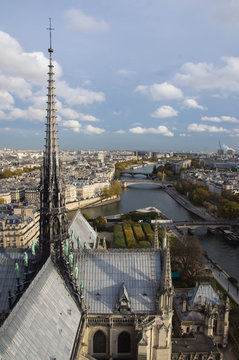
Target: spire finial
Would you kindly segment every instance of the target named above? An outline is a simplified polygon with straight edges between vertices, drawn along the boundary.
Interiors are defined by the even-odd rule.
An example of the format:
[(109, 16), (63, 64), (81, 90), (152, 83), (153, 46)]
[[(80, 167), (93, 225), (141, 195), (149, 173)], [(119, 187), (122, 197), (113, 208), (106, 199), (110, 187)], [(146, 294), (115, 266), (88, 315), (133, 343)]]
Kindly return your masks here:
[(53, 52), (52, 46), (51, 33), (53, 29), (54, 31), (54, 28), (52, 28), (51, 23), (51, 18), (49, 18), (49, 28), (46, 29), (49, 30), (50, 34), (50, 48), (48, 50), (49, 52)]

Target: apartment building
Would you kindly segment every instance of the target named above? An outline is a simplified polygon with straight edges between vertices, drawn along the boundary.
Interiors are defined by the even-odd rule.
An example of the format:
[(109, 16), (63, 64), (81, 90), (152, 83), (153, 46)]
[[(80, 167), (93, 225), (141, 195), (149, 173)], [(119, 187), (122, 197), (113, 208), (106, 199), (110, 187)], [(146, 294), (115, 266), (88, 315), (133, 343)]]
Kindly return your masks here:
[(14, 247), (23, 248), (30, 247), (33, 241), (35, 244), (38, 240), (39, 236), (39, 219), (40, 215), (35, 206), (29, 207), (22, 207), (14, 208), (14, 212), (9, 214), (5, 213), (0, 213), (0, 247)]

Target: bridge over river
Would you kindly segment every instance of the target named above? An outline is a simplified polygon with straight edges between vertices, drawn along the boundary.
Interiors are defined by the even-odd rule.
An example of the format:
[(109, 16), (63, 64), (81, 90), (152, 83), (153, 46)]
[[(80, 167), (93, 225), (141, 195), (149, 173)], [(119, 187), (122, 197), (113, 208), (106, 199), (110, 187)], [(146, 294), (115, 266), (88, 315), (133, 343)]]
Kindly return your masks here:
[(170, 182), (162, 181), (158, 179), (152, 180), (154, 179), (143, 179), (125, 180), (121, 180), (120, 183), (122, 188), (126, 188), (131, 185), (140, 184), (149, 184), (154, 185), (160, 188), (172, 187), (172, 182)]
[(140, 175), (141, 177), (144, 176), (148, 179), (152, 179), (157, 177), (157, 174), (156, 174), (152, 172), (147, 172), (149, 173), (143, 172), (136, 172), (128, 170), (126, 170), (121, 173), (121, 176), (136, 177)]
[(217, 227), (234, 226), (238, 226), (238, 222), (235, 221), (222, 219), (223, 220), (208, 220), (190, 221), (173, 221), (173, 224), (177, 227), (187, 227), (194, 228), (204, 226)]

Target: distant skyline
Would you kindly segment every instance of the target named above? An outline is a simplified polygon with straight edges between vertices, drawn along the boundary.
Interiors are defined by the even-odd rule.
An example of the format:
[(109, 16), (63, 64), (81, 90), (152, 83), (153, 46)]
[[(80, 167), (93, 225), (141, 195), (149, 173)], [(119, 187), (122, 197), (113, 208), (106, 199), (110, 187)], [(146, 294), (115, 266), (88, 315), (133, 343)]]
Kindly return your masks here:
[(52, 34), (53, 56), (55, 67), (56, 102), (60, 149), (108, 149), (194, 151), (217, 151), (219, 140), (224, 148), (239, 149), (239, 0), (213, 0), (209, 1), (195, 0), (123, 0), (119, 1), (105, 0), (55, 0), (49, 1), (11, 0), (1, 4), (0, 23), (0, 148), (41, 149), (44, 144), (48, 62), (49, 32), (45, 29), (49, 27), (48, 17), (52, 17)]

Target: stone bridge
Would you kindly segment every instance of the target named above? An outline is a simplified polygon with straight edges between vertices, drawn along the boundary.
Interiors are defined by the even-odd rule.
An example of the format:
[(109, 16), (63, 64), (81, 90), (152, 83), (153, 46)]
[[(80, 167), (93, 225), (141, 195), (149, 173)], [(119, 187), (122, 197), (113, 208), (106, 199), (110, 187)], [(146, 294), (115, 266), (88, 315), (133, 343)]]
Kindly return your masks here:
[(173, 225), (180, 228), (181, 227), (186, 227), (195, 228), (203, 226), (208, 226), (218, 228), (216, 227), (233, 226), (237, 226), (238, 224), (238, 222), (237, 221), (229, 220), (221, 219), (223, 220), (207, 220), (189, 221), (173, 221)]
[(172, 187), (172, 183), (168, 182), (163, 182), (159, 180), (141, 179), (136, 179), (134, 180), (121, 180), (120, 183), (122, 188), (126, 188), (131, 185), (138, 184), (148, 184), (155, 185), (157, 187), (161, 188)]
[(152, 173), (139, 172), (129, 171), (131, 170), (127, 171), (127, 170), (122, 172), (122, 176), (126, 176), (133, 177), (133, 178), (138, 176), (141, 175), (139, 176), (144, 176), (148, 179), (152, 179), (156, 177), (157, 177), (157, 175), (151, 172)]

